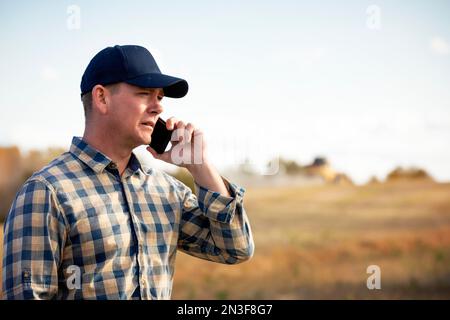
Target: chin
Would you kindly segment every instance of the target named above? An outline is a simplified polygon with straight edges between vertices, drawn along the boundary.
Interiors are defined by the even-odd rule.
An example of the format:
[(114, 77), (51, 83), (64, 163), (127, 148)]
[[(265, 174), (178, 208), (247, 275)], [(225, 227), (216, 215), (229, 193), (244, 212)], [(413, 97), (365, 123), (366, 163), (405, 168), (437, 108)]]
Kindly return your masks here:
[(150, 144), (151, 140), (151, 136), (147, 137), (141, 137), (140, 141), (140, 145), (146, 145)]
[(129, 139), (130, 145), (132, 145), (132, 149), (136, 148), (143, 145), (149, 144), (151, 139), (148, 139), (144, 137), (140, 136), (133, 136), (135, 137), (130, 137), (130, 141)]

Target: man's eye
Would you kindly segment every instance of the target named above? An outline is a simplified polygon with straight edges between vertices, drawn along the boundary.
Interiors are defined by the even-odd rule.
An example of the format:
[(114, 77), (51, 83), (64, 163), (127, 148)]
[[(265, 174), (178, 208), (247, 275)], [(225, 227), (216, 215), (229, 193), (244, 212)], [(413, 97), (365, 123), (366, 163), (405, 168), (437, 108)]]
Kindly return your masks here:
[(158, 100), (161, 101), (163, 98), (163, 96), (158, 96)]
[(149, 95), (149, 93), (147, 92), (141, 92), (138, 94), (143, 95)]

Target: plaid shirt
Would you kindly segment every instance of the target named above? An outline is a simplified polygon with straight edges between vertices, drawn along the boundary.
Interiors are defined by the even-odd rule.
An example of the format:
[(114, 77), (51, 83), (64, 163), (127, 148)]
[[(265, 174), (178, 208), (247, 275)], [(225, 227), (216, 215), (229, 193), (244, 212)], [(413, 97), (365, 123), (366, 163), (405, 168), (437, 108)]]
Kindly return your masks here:
[(115, 164), (107, 157), (94, 149), (78, 137), (74, 137), (70, 149), (27, 180), (15, 198), (4, 227), (3, 276), (3, 298), (10, 299), (170, 299), (172, 288), (175, 261), (177, 249), (199, 258), (227, 264), (234, 264), (247, 260), (253, 255), (254, 244), (248, 218), (243, 207), (243, 189), (223, 179), (230, 192), (231, 198), (209, 190), (195, 184), (195, 194), (183, 184), (164, 172), (150, 168), (143, 168), (134, 154), (121, 178)]

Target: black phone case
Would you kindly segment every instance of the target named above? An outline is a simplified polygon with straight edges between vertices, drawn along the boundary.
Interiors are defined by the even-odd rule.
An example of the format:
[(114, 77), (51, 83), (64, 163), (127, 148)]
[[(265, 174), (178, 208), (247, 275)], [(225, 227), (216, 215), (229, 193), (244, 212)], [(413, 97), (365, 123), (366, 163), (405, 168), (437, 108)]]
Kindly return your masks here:
[(159, 154), (163, 154), (167, 147), (167, 146), (171, 139), (171, 137), (173, 130), (168, 130), (166, 127), (166, 122), (160, 118), (158, 118), (158, 120), (155, 125), (152, 135), (150, 146)]

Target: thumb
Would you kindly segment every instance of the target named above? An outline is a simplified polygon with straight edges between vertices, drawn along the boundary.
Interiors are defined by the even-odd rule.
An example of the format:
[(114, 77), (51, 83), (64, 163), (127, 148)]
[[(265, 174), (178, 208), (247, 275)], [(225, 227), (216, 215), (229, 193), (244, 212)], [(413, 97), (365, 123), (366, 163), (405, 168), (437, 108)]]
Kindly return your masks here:
[(158, 154), (152, 147), (149, 146), (145, 149), (150, 152), (155, 159), (161, 160), (165, 162), (171, 163), (170, 158), (170, 153), (171, 152), (167, 151), (162, 154)]

